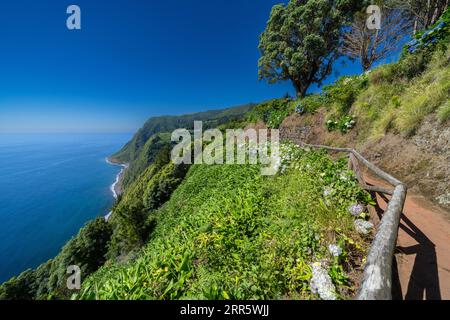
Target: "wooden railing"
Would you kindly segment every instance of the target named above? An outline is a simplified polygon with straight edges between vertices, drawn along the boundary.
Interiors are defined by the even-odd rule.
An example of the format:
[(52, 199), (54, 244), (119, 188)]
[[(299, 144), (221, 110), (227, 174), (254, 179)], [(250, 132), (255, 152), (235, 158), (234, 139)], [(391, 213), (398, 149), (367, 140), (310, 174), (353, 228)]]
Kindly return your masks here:
[[(356, 299), (359, 300), (392, 300), (392, 266), (398, 233), (400, 220), (406, 198), (407, 188), (405, 184), (385, 172), (364, 158), (363, 156), (353, 149), (345, 148), (337, 148), (319, 145), (301, 144), (302, 147), (318, 148), (336, 152), (343, 152), (349, 154), (349, 165), (354, 172), (361, 186), (367, 190), (392, 195), (387, 208), (378, 226), (376, 234), (366, 259), (362, 281)], [(388, 189), (381, 187), (367, 185), (361, 174), (359, 164), (361, 163), (377, 176), (392, 185), (394, 189)]]

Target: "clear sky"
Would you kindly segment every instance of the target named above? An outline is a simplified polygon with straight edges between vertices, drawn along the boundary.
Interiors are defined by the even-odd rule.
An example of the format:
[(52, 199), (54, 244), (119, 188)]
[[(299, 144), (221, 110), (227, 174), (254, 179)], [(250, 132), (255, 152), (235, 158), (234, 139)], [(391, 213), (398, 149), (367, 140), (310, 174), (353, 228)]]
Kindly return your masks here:
[[(169, 1), (143, 0), (16, 0), (2, 2), (0, 6), (0, 132), (134, 132), (150, 115), (177, 114), (221, 108), (279, 97), (287, 92), (294, 93), (290, 83), (271, 85), (257, 80), (258, 36), (263, 31), (272, 6), (282, 0), (173, 0)], [(69, 31), (66, 27), (66, 9), (71, 3), (81, 7), (82, 30)], [(361, 72), (358, 65), (340, 70), (344, 74)]]

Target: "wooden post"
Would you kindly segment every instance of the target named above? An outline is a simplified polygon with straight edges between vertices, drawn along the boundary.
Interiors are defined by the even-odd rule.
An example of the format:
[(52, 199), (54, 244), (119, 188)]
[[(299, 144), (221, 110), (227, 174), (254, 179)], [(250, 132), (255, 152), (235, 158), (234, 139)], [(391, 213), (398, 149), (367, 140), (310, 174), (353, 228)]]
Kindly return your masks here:
[[(336, 148), (327, 146), (303, 144), (303, 146), (325, 149), (332, 151), (349, 153), (349, 168), (353, 169), (358, 180), (362, 187), (367, 190), (385, 193), (393, 195), (377, 229), (377, 233), (369, 251), (364, 269), (363, 278), (356, 299), (361, 300), (392, 300), (392, 265), (397, 239), (400, 220), (406, 198), (407, 188), (403, 183), (385, 172), (367, 160), (355, 150), (346, 148)], [(379, 177), (383, 179), (395, 187), (393, 191), (382, 187), (374, 186), (368, 186), (363, 179), (359, 167), (358, 160)]]
[(406, 196), (406, 187), (403, 185), (398, 185), (395, 189), (392, 198), (389, 202), (387, 210), (384, 214), (366, 260), (366, 264), (364, 270), (363, 278), (357, 298), (359, 300), (392, 300), (392, 264), (394, 257), (394, 252), (396, 245), (400, 220)]

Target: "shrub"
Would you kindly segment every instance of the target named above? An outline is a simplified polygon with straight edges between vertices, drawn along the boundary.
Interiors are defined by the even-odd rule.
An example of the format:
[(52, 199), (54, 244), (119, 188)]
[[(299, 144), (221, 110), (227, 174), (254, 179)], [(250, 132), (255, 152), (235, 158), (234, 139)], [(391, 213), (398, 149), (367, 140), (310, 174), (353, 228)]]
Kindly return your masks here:
[(299, 114), (303, 114), (307, 112), (312, 114), (316, 112), (317, 109), (327, 106), (327, 102), (328, 102), (325, 96), (320, 94), (311, 94), (298, 101), (295, 108), (295, 112)]
[(346, 115), (337, 120), (333, 120), (329, 119), (326, 123), (326, 126), (329, 132), (337, 130), (344, 134), (345, 133), (346, 133), (354, 127), (356, 123), (354, 116), (350, 115)]
[(323, 90), (326, 98), (329, 102), (334, 104), (337, 108), (336, 112), (340, 115), (346, 114), (350, 109), (352, 105), (361, 91), (367, 87), (368, 83), (368, 79), (367, 75), (360, 75), (362, 76), (342, 77), (336, 82), (332, 85), (325, 86)]
[(423, 52), (419, 52), (413, 55), (408, 55), (404, 57), (397, 62), (381, 66), (377, 68), (370, 74), (369, 78), (371, 83), (374, 84), (387, 83), (391, 84), (395, 82), (406, 80), (410, 80), (418, 76), (424, 72), (427, 66), (430, 61), (430, 56)]
[(270, 128), (275, 129), (279, 127), (285, 118), (291, 114), (294, 110), (294, 105), (290, 99), (275, 99), (270, 101), (262, 103), (256, 106), (247, 116), (247, 121), (255, 123), (255, 122), (262, 121)]
[(438, 22), (432, 26), (427, 30), (418, 32), (413, 40), (407, 43), (404, 48), (404, 54), (413, 54), (419, 51), (432, 51), (438, 46), (448, 45), (450, 38), (450, 9), (447, 10), (441, 17)]
[(33, 270), (29, 269), (20, 274), (18, 277), (14, 277), (4, 283), (0, 287), (0, 300), (32, 300), (35, 296), (34, 283), (35, 279), (35, 275)]
[(77, 236), (73, 238), (64, 246), (59, 254), (52, 262), (49, 272), (49, 278), (48, 287), (50, 295), (57, 297), (67, 297), (72, 294), (66, 287), (67, 271), (67, 267), (71, 265), (76, 265), (80, 267), (81, 273), (84, 278), (95, 271), (106, 262), (107, 245), (111, 237), (112, 231), (111, 225), (105, 221), (104, 217), (100, 217), (88, 223), (85, 227), (81, 228)]

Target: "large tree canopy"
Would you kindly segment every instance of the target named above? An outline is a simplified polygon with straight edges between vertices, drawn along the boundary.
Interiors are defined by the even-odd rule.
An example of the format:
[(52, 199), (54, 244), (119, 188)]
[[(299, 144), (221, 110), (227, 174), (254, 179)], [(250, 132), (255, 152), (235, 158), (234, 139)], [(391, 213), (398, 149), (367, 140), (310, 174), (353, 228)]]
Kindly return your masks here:
[(267, 79), (269, 83), (274, 83), (279, 81), (290, 80), (293, 84), (299, 96), (304, 96), (312, 83), (320, 84), (331, 73), (333, 62), (338, 58), (341, 33), (344, 25), (351, 20), (354, 11), (360, 9), (364, 1), (348, 0), (290, 0), (287, 6), (280, 4), (273, 7), (265, 31), (261, 34), (259, 46), (261, 57), (259, 61), (259, 79)]

